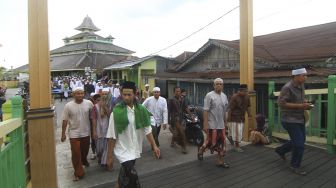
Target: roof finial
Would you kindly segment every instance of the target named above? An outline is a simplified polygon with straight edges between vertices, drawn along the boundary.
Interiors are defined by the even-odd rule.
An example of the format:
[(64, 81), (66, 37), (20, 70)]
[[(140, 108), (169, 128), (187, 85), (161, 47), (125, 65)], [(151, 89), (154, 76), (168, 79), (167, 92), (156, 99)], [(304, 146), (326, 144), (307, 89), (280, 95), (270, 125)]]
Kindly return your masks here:
[(86, 30), (87, 30), (91, 32), (95, 32), (100, 30), (100, 29), (96, 27), (93, 23), (91, 18), (87, 15), (84, 19), (81, 25), (75, 28), (77, 30), (84, 32)]

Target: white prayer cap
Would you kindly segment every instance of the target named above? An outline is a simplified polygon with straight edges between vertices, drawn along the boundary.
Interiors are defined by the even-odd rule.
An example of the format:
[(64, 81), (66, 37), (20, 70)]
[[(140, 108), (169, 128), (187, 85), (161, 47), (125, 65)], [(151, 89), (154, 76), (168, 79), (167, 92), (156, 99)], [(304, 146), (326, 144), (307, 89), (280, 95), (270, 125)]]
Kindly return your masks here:
[(95, 95), (95, 93), (93, 91), (90, 95), (91, 97)]
[(297, 75), (306, 74), (307, 72), (305, 68), (302, 68), (298, 69), (292, 70), (292, 74), (293, 76)]
[(150, 85), (149, 84), (145, 84), (145, 87), (149, 87)]
[(109, 88), (104, 88), (103, 87), (102, 92), (109, 92), (110, 91)]
[(153, 92), (158, 91), (160, 91), (160, 88), (158, 87), (154, 87), (153, 90)]
[(116, 83), (116, 86), (119, 86), (119, 83)]
[(75, 87), (73, 90), (73, 92), (80, 91), (84, 91), (84, 88), (82, 87)]

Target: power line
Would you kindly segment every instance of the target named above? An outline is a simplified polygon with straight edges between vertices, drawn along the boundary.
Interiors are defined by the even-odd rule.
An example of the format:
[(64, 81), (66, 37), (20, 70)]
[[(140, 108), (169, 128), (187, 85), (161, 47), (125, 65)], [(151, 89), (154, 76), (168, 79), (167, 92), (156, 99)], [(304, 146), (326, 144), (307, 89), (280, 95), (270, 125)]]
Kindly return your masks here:
[(185, 37), (170, 45), (156, 52), (149, 55), (149, 56), (157, 54), (172, 47), (185, 40), (189, 38), (197, 33), (201, 31), (210, 25), (217, 21), (221, 19), (225, 16), (229, 14), (238, 8), (240, 7), (238, 6), (237, 6), (233, 8), (227, 12), (216, 19), (212, 21), (206, 25), (197, 30)]

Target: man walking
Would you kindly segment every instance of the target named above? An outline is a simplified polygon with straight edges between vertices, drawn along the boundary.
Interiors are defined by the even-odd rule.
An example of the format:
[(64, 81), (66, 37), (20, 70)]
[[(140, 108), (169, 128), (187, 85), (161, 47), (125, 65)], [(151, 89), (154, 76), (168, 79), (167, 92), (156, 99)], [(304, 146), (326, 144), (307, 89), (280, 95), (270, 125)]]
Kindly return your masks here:
[[(190, 116), (191, 117), (193, 117), (185, 103), (182, 97), (181, 96), (181, 88), (177, 85), (174, 89), (175, 97), (169, 100), (168, 112), (169, 110), (169, 119), (171, 127), (171, 130), (173, 135), (171, 143), (171, 146), (174, 147), (176, 142), (180, 145), (182, 149), (182, 153), (185, 154), (187, 153), (186, 144), (186, 138), (182, 123), (183, 119), (183, 113), (187, 112)], [(194, 117), (193, 119), (195, 122)]]
[(282, 125), (288, 132), (290, 139), (291, 140), (281, 146), (276, 148), (275, 151), (283, 160), (286, 160), (285, 153), (292, 151), (291, 168), (294, 173), (301, 175), (306, 175), (306, 172), (300, 168), (304, 150), (304, 145), (306, 136), (305, 127), (305, 123), (304, 110), (308, 110), (312, 108), (312, 103), (307, 102), (304, 97), (305, 95), (304, 83), (307, 78), (307, 72), (305, 68), (301, 68), (292, 71), (292, 79), (282, 87), (279, 98), (278, 99), (278, 103), (281, 108), (281, 121)]
[(152, 133), (157, 146), (159, 147), (160, 146), (158, 138), (160, 132), (161, 126), (162, 125), (164, 130), (165, 130), (168, 123), (168, 114), (167, 103), (166, 99), (160, 96), (160, 89), (159, 87), (155, 87), (154, 86), (153, 91), (154, 96), (152, 96), (146, 99), (143, 103), (143, 104), (152, 115), (151, 117)]
[(149, 89), (150, 85), (149, 84), (145, 84), (145, 90), (143, 92), (142, 97), (142, 101), (143, 101), (149, 97), (150, 95)]
[(69, 125), (68, 132), (70, 140), (71, 149), (72, 155), (72, 163), (75, 171), (74, 174), (74, 181), (77, 181), (84, 176), (85, 172), (84, 173), (83, 165), (87, 167), (89, 166), (87, 159), (90, 143), (90, 110), (94, 107), (91, 101), (84, 99), (84, 88), (80, 87), (76, 87), (73, 91), (74, 99), (73, 101), (69, 102), (65, 105), (63, 113), (62, 132), (61, 140), (63, 143), (66, 139), (66, 135), (65, 132), (68, 124)]
[(210, 149), (211, 153), (215, 151), (218, 152), (218, 157), (217, 161), (216, 166), (225, 168), (229, 168), (229, 164), (224, 162), (224, 157), (226, 150), (226, 141), (225, 130), (226, 118), (225, 116), (228, 104), (228, 100), (226, 95), (222, 92), (223, 88), (223, 80), (220, 78), (216, 78), (214, 81), (214, 91), (209, 92), (205, 97), (204, 102), (204, 114), (203, 112), (204, 119), (204, 123), (203, 128), (207, 135), (207, 139), (203, 145), (198, 152), (198, 159), (203, 161), (203, 154), (206, 149)]
[(247, 92), (247, 85), (242, 83), (239, 87), (238, 92), (232, 96), (229, 105), (228, 117), (227, 121), (229, 122), (228, 124), (229, 130), (229, 134), (232, 138), (234, 142), (235, 147), (235, 151), (239, 152), (243, 152), (243, 151), (240, 147), (240, 143), (242, 139), (242, 137), (245, 121), (245, 114), (247, 111), (249, 118), (251, 117), (250, 108), (250, 101)]
[(135, 82), (123, 82), (121, 93), (123, 101), (119, 103), (113, 108), (113, 112), (111, 114), (107, 135), (108, 141), (108, 165), (111, 170), (113, 163), (113, 157), (112, 150), (121, 164), (117, 185), (116, 187), (125, 188), (139, 188), (140, 186), (137, 173), (134, 167), (136, 159), (139, 158), (142, 151), (142, 143), (145, 135), (146, 136), (157, 158), (160, 158), (160, 151), (154, 140), (150, 124), (150, 114), (146, 108), (140, 104), (134, 102), (134, 100), (136, 91)]

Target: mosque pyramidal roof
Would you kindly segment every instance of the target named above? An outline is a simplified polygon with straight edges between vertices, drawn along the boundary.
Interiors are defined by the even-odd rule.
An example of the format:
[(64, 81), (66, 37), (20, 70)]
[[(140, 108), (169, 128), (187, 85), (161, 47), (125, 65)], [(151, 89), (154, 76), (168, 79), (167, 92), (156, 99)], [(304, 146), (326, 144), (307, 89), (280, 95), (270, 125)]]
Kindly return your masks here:
[(133, 58), (132, 54), (135, 52), (119, 46), (112, 44), (115, 38), (110, 35), (106, 37), (103, 37), (95, 33), (101, 30), (95, 25), (90, 17), (86, 16), (83, 21), (79, 26), (75, 28), (77, 30), (81, 32), (70, 37), (66, 37), (63, 39), (64, 43), (64, 46), (54, 49), (50, 51), (51, 67), (51, 71), (59, 71), (84, 70), (86, 66), (92, 69), (102, 69), (106, 67), (114, 64), (120, 61), (131, 59)]

